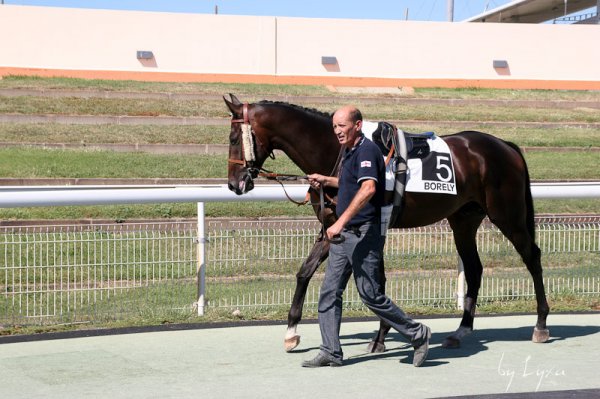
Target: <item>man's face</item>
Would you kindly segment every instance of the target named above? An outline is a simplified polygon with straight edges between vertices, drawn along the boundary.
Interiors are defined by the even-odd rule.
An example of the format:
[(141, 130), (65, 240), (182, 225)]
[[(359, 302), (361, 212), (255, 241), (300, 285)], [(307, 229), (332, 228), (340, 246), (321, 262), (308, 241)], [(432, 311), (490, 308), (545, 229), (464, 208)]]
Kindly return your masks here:
[(354, 146), (357, 139), (360, 135), (362, 121), (358, 121), (354, 122), (349, 118), (349, 113), (342, 110), (336, 112), (333, 116), (333, 128), (339, 143), (350, 148)]

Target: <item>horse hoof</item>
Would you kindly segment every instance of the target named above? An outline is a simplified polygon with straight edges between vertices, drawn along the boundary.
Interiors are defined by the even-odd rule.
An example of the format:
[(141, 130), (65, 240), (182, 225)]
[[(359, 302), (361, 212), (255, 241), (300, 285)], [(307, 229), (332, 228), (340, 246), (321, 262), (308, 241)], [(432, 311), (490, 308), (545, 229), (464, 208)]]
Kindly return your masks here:
[(533, 333), (532, 340), (535, 343), (543, 343), (548, 341), (550, 337), (549, 330), (550, 329), (538, 329), (536, 326)]
[(286, 352), (290, 352), (298, 346), (300, 342), (300, 337), (299, 335), (295, 335), (295, 336), (288, 338), (285, 339), (284, 344), (285, 350)]
[(448, 337), (446, 337), (442, 345), (443, 348), (450, 349), (455, 349), (460, 347), (460, 340), (454, 337), (450, 336)]
[(368, 344), (367, 351), (369, 353), (384, 353), (385, 351), (385, 344), (374, 341), (372, 341)]

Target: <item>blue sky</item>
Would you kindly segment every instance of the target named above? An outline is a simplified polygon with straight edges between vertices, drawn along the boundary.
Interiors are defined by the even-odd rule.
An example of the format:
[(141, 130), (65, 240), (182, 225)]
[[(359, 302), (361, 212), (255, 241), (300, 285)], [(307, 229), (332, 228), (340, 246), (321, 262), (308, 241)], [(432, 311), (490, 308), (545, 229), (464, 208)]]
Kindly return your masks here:
[[(408, 19), (426, 21), (447, 21), (447, 0), (286, 0), (91, 0), (87, 1), (65, 0), (3, 0), (4, 4), (50, 6), (67, 7), (156, 11), (194, 13), (214, 13), (217, 5), (219, 14), (278, 16), (320, 18), (381, 19), (404, 20), (408, 8)], [(474, 16), (483, 12), (487, 6), (489, 10), (511, 2), (510, 0), (454, 0), (454, 20), (458, 21)]]

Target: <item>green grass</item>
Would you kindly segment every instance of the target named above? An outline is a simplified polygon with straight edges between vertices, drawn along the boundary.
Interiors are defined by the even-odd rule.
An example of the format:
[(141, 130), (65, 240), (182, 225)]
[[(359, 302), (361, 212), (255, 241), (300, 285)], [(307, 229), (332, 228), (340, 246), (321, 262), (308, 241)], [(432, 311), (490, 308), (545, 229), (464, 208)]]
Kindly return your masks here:
[(598, 101), (600, 98), (600, 91), (552, 90), (524, 90), (502, 89), (470, 88), (457, 88), (453, 89), (439, 88), (415, 88), (415, 96), (427, 98), (443, 98), (452, 99), (456, 98), (463, 99), (483, 99), (506, 100), (527, 100), (550, 101)]
[(125, 177), (134, 178), (155, 177), (186, 178), (221, 176), (226, 174), (226, 158), (207, 155), (202, 156), (176, 155), (155, 155), (136, 153), (120, 153), (101, 151), (71, 151), (18, 148), (0, 149), (0, 175), (6, 177), (20, 177), (27, 178), (46, 177), (53, 178), (68, 177), (72, 178), (91, 177)]
[[(235, 305), (228, 308), (207, 308), (204, 316), (198, 317), (190, 306), (194, 297), (193, 284), (188, 287), (173, 287), (158, 294), (143, 295), (143, 300), (136, 299), (137, 294), (133, 292), (114, 298), (124, 302), (116, 309), (114, 303), (96, 304), (89, 307), (80, 307), (76, 318), (70, 317), (71, 313), (66, 313), (58, 323), (37, 324), (30, 322), (26, 324), (16, 323), (5, 323), (4, 328), (0, 330), (0, 335), (34, 334), (88, 329), (153, 326), (169, 324), (211, 323), (236, 321), (240, 322), (255, 320), (285, 320), (289, 309), (289, 305), (269, 306), (254, 308), (240, 308), (241, 314), (236, 316), (231, 312), (236, 309)], [(535, 322), (535, 299), (513, 299), (499, 301), (480, 300), (477, 309), (478, 316), (512, 313), (522, 313), (531, 314), (532, 327)], [(560, 312), (597, 311), (600, 307), (600, 299), (596, 296), (576, 296), (568, 293), (547, 295), (553, 315)], [(451, 305), (439, 306), (405, 303), (399, 304), (406, 313), (416, 317), (423, 316), (458, 316), (463, 313)], [(344, 317), (373, 317), (373, 313), (366, 308), (347, 303), (344, 310)], [(318, 316), (316, 306), (306, 305), (303, 310), (303, 320), (316, 320)], [(94, 318), (85, 318), (85, 314), (93, 314)], [(164, 304), (177, 304), (174, 309)]]
[[(67, 78), (46, 78), (14, 75), (4, 77), (0, 82), (0, 88), (54, 89), (123, 91), (144, 92), (196, 93), (223, 95), (229, 93), (234, 93), (243, 100), (248, 100), (240, 97), (251, 96), (283, 95), (294, 96), (326, 96), (335, 97), (352, 95), (333, 92), (322, 86), (251, 84), (225, 83), (200, 83), (186, 82), (182, 83), (127, 81)], [(439, 88), (416, 88), (414, 94), (406, 97), (431, 98), (499, 99), (506, 100), (563, 100), (596, 101), (600, 100), (600, 91), (533, 90), (515, 90), (464, 88), (453, 89)], [(387, 98), (390, 94), (370, 95), (360, 94), (362, 96)]]
[(241, 96), (247, 95), (252, 96), (257, 94), (274, 95), (284, 94), (289, 95), (333, 95), (331, 91), (322, 86), (283, 85), (265, 84), (212, 83), (176, 82), (147, 82), (127, 80), (111, 80), (64, 78), (56, 77), (52, 78), (12, 75), (0, 80), (0, 88), (54, 89), (85, 90), (98, 90), (130, 92), (147, 92), (154, 93), (158, 92), (169, 93), (198, 93), (216, 95), (223, 95), (231, 93)]
[[(17, 220), (54, 219), (58, 220), (81, 219), (105, 219), (113, 221), (128, 221), (133, 219), (162, 218), (195, 218), (197, 214), (197, 205), (189, 203), (161, 203), (149, 205), (118, 205), (96, 206), (72, 206), (50, 207), (20, 208), (0, 208), (0, 220)], [(211, 202), (205, 204), (205, 213), (207, 217), (245, 217), (252, 218), (313, 216), (312, 207), (306, 206), (300, 207), (288, 202), (249, 202), (242, 206), (237, 203), (217, 203)]]
[[(0, 102), (0, 113), (17, 114), (105, 115), (134, 116), (171, 116), (212, 118), (216, 117), (227, 118), (228, 112), (224, 102), (217, 100), (133, 99), (75, 98), (49, 98), (24, 96), (7, 98)], [(467, 121), (546, 122), (580, 122), (587, 123), (600, 122), (600, 112), (596, 109), (579, 108), (575, 109), (547, 109), (501, 106), (497, 107), (482, 105), (465, 104), (460, 106), (448, 105), (425, 106), (382, 101), (380, 104), (365, 103), (358, 99), (354, 102), (361, 110), (366, 119), (377, 120)], [(332, 112), (344, 104), (347, 100), (333, 101), (328, 105), (308, 102), (301, 104), (327, 112)]]
[[(0, 176), (20, 178), (87, 178), (94, 177), (117, 178), (225, 178), (227, 174), (227, 155), (187, 155), (131, 153), (123, 153), (94, 150), (87, 151), (27, 148), (0, 148)], [(532, 180), (575, 179), (600, 179), (600, 152), (594, 151), (566, 152), (554, 151), (538, 151), (525, 153)], [(264, 167), (281, 173), (300, 174), (300, 170), (286, 157), (282, 156), (274, 160), (268, 159)]]
[(555, 179), (564, 180), (571, 179), (575, 180), (580, 179), (600, 179), (600, 171), (598, 167), (600, 164), (600, 152), (596, 151), (572, 152), (537, 151), (524, 153), (529, 169), (530, 175), (533, 180), (551, 180)]
[[(226, 125), (215, 126), (205, 125), (178, 126), (170, 125), (77, 125), (47, 124), (25, 124), (8, 123), (0, 125), (0, 142), (26, 143), (84, 143), (88, 144), (101, 143), (132, 144), (228, 144), (230, 126)], [(566, 127), (504, 127), (476, 125), (467, 128), (488, 133), (505, 140), (511, 141), (521, 146), (548, 147), (600, 147), (600, 129), (593, 129)], [(447, 127), (434, 122), (430, 124), (403, 126), (399, 124), (401, 129), (412, 132), (434, 131), (439, 135), (455, 133), (462, 129)]]
[[(36, 178), (83, 178), (87, 177), (122, 178), (225, 178), (227, 174), (227, 155), (186, 155), (131, 153), (122, 153), (96, 150), (80, 151), (28, 148), (0, 148), (0, 176), (7, 177)], [(282, 173), (300, 173), (297, 167), (285, 157), (279, 157), (274, 160), (269, 160), (268, 166)]]
[(210, 117), (227, 117), (227, 109), (222, 101), (198, 100), (191, 100), (185, 101), (181, 100), (153, 99), (115, 99), (93, 98), (52, 98), (23, 96), (4, 99), (0, 104), (0, 113), (21, 114), (53, 114), (76, 115), (106, 115), (129, 116), (187, 116)]
[(186, 126), (166, 125), (80, 125), (44, 124), (25, 124), (7, 123), (0, 125), (0, 142), (26, 143), (65, 143), (88, 144), (103, 143), (128, 144), (228, 144), (230, 126), (190, 125)]
[[(473, 125), (483, 121), (512, 122), (550, 122), (554, 123), (577, 122), (591, 123), (600, 121), (600, 112), (595, 109), (577, 109), (573, 110), (563, 109), (550, 109), (507, 107), (495, 107), (483, 105), (463, 105), (459, 106), (447, 105), (426, 106), (420, 105), (408, 105), (388, 103), (376, 104), (363, 104), (356, 100), (356, 105), (360, 108), (365, 118), (372, 120), (391, 120), (400, 121), (396, 124), (401, 126), (401, 120), (426, 121), (460, 121), (469, 122), (474, 121)], [(320, 109), (333, 112), (341, 104), (335, 104), (326, 109), (322, 105)], [(461, 130), (471, 129), (471, 124), (466, 124)], [(314, 104), (314, 108), (320, 108), (318, 104)]]
[[(157, 218), (195, 218), (197, 214), (196, 204), (180, 203), (163, 203), (163, 204), (141, 205), (66, 206), (56, 207), (12, 208), (0, 208), (0, 220), (25, 220), (48, 219), (64, 220), (75, 219), (105, 219), (113, 221), (128, 221), (136, 219)], [(315, 216), (311, 206), (297, 206), (289, 202), (282, 201), (280, 202), (249, 202), (241, 206), (235, 203), (205, 203), (205, 212), (207, 217), (241, 217), (246, 218), (293, 217)], [(574, 199), (570, 200), (534, 200), (536, 214), (595, 214), (600, 213), (600, 205), (597, 199)]]

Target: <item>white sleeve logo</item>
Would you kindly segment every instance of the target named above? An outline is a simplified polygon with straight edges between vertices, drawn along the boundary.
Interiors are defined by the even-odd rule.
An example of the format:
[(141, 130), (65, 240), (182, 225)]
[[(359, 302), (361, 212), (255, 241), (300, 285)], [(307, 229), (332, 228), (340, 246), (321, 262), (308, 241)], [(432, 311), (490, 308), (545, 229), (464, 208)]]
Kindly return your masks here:
[(371, 167), (371, 162), (369, 161), (363, 161), (360, 163), (360, 167)]

